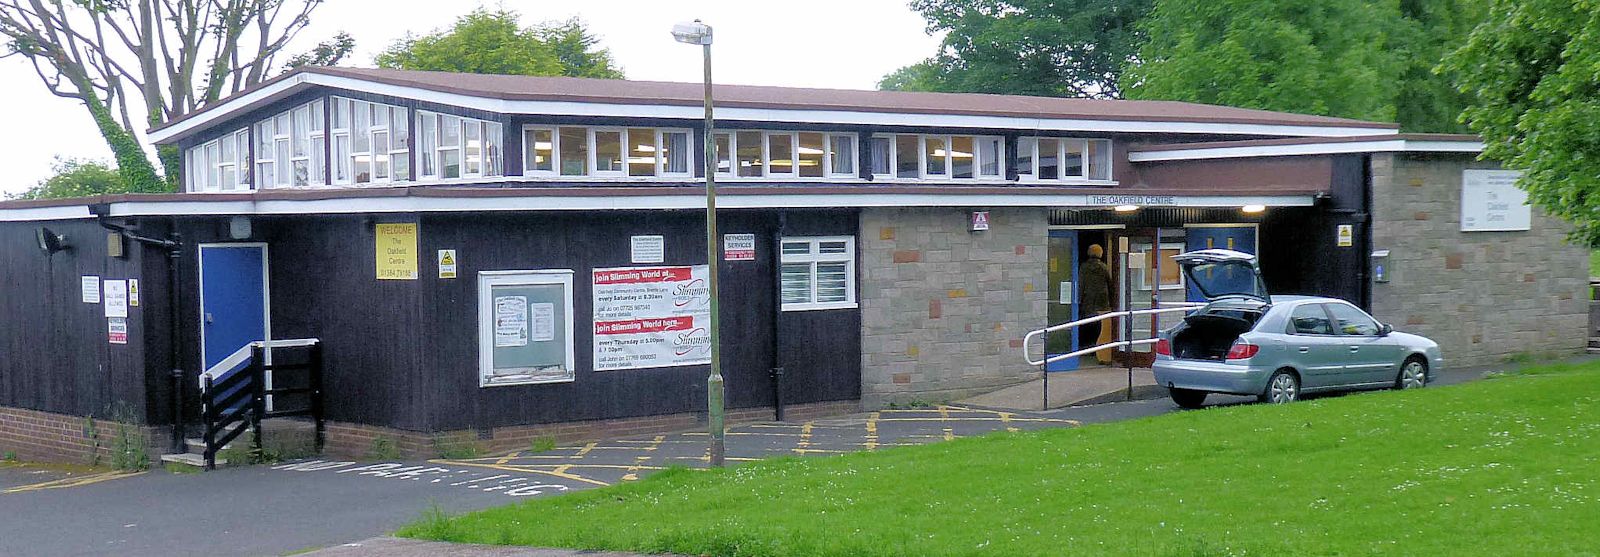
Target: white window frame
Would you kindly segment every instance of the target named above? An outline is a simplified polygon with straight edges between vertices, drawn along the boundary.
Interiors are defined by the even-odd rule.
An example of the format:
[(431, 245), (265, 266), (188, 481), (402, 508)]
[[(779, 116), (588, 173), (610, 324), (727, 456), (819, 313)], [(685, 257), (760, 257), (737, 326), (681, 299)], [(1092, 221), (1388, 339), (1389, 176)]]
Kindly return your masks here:
[[(869, 168), (868, 170), (871, 176), (876, 180), (888, 180), (897, 179), (896, 172), (897, 152), (895, 141), (895, 134), (887, 133), (876, 133), (869, 136), (869, 143), (873, 143), (875, 139), (882, 139), (886, 140), (885, 157), (887, 164), (886, 172), (882, 173), (877, 172), (876, 169)], [(872, 162), (870, 159), (868, 162), (870, 167)]]
[[(1026, 136), (1019, 139), (1019, 148), (1022, 141), (1031, 140), (1033, 146), (1031, 174), (1019, 174), (1019, 182), (1056, 182), (1080, 184), (1115, 184), (1115, 175), (1110, 170), (1115, 168), (1111, 153), (1114, 145), (1111, 139), (1095, 138), (1036, 136)], [(1055, 154), (1058, 166), (1057, 178), (1045, 179), (1039, 177), (1040, 161), (1039, 143), (1041, 139), (1057, 140), (1057, 150)], [(1076, 142), (1081, 150), (1082, 174), (1071, 176), (1062, 174), (1066, 146), (1070, 142)], [(1106, 163), (1109, 167), (1105, 179), (1092, 179), (1094, 171), (1091, 167), (1095, 164), (1091, 159), (1089, 145), (1096, 142), (1101, 143), (1107, 152)]]
[[(850, 309), (858, 307), (857, 297), (856, 242), (854, 236), (794, 236), (780, 238), (777, 250), (779, 257), (777, 272), (781, 275), (783, 264), (800, 263), (810, 263), (809, 283), (811, 289), (810, 302), (781, 302), (781, 311), (808, 311), (838, 309)], [(846, 263), (846, 301), (817, 302), (817, 263)], [(811, 253), (791, 255), (783, 253), (783, 244), (805, 242), (809, 243)], [(826, 242), (841, 242), (845, 243), (845, 254), (820, 254), (819, 244)], [(780, 301), (782, 296), (780, 283)]]
[[(560, 175), (560, 139), (559, 126), (549, 125), (523, 125), (522, 130), (522, 146), (523, 176), (547, 176), (552, 177)], [(532, 155), (534, 146), (528, 144), (528, 135), (529, 131), (544, 131), (550, 133), (550, 170), (539, 170), (532, 167)]]
[[(691, 129), (684, 128), (655, 128), (656, 140), (656, 177), (663, 178), (692, 178), (694, 174), (695, 158), (693, 154), (694, 135)], [(685, 139), (683, 146), (689, 152), (686, 156), (686, 170), (682, 172), (668, 172), (667, 167), (665, 138), (668, 133), (675, 133), (684, 135)]]
[[(478, 321), (479, 363), (478, 368), (480, 388), (502, 386), (574, 382), (576, 369), (575, 360), (576, 349), (573, 276), (575, 271), (569, 269), (480, 271), (478, 279)], [(566, 349), (565, 354), (565, 373), (562, 377), (546, 378), (530, 377), (522, 380), (490, 381), (493, 371), (493, 356), (495, 329), (493, 299), (493, 286), (512, 286), (535, 285), (559, 285), (563, 287)]]
[[(823, 133), (824, 153), (824, 176), (831, 178), (859, 178), (860, 150), (859, 136), (854, 133)], [(855, 172), (840, 173), (835, 171), (833, 161), (835, 153), (834, 140), (838, 137), (848, 137), (852, 146), (852, 152), (849, 158), (852, 162), (852, 167), (857, 167)]]
[[(833, 138), (840, 136), (850, 137), (855, 151), (851, 156), (858, 167), (861, 144), (859, 136), (852, 132), (845, 132), (732, 129), (720, 129), (713, 132), (713, 136), (727, 136), (728, 142), (729, 171), (722, 171), (714, 168), (706, 170), (715, 172), (715, 177), (732, 181), (753, 181), (774, 180), (797, 181), (824, 181), (855, 178), (859, 180), (859, 172), (838, 173), (833, 170), (832, 160), (834, 155)], [(823, 155), (823, 176), (800, 176), (799, 161), (800, 133), (817, 133), (822, 135)], [(760, 133), (761, 176), (738, 176), (739, 133)], [(774, 134), (788, 136), (791, 144), (791, 171), (787, 173), (775, 173), (771, 171), (771, 138)]]
[[(627, 127), (607, 127), (592, 127), (587, 129), (586, 137), (588, 144), (588, 150), (589, 176), (598, 177), (627, 177), (627, 160), (628, 146)], [(619, 151), (621, 158), (620, 170), (610, 171), (601, 171), (598, 167), (598, 144), (597, 137), (598, 133), (618, 133)]]

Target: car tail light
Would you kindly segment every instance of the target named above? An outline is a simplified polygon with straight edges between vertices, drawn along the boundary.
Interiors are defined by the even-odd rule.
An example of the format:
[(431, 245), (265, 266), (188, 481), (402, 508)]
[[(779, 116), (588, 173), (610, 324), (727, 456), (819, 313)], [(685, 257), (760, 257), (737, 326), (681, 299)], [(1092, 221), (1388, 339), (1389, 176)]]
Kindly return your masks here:
[(1256, 355), (1259, 351), (1260, 347), (1242, 339), (1236, 341), (1230, 348), (1225, 358), (1228, 360), (1239, 360), (1248, 359)]
[(1172, 356), (1172, 350), (1170, 342), (1166, 339), (1159, 339), (1155, 344), (1154, 350), (1157, 355), (1168, 356)]

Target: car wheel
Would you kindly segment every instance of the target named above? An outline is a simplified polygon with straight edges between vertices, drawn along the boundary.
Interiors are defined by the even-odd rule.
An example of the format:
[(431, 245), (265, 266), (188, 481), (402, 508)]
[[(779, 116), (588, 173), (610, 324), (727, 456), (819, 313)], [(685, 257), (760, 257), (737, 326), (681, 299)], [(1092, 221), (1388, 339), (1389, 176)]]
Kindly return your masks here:
[(1172, 388), (1169, 392), (1171, 398), (1174, 403), (1180, 407), (1186, 409), (1197, 409), (1202, 407), (1207, 396), (1207, 392), (1187, 389)]
[(1426, 363), (1419, 358), (1413, 357), (1407, 359), (1402, 365), (1395, 382), (1395, 388), (1400, 390), (1425, 387), (1428, 380)]
[(1282, 404), (1292, 402), (1298, 399), (1300, 392), (1300, 383), (1298, 377), (1292, 372), (1285, 370), (1279, 370), (1272, 375), (1264, 392), (1258, 396), (1258, 400), (1265, 403)]

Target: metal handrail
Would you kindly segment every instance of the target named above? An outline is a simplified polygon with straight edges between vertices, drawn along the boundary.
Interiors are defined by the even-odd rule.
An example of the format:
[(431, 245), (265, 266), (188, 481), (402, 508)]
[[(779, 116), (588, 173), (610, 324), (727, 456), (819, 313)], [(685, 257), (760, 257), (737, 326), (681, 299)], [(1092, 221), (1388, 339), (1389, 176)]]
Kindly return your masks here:
[(198, 378), (203, 390), (206, 377), (216, 378), (227, 372), (236, 368), (250, 357), (253, 349), (257, 347), (268, 348), (282, 348), (307, 347), (320, 343), (318, 338), (305, 338), (303, 339), (288, 339), (265, 341), (256, 341), (248, 342), (226, 358), (202, 372)]
[(1029, 347), (1034, 338), (1046, 333), (1064, 330), (1117, 317), (1127, 317), (1184, 311), (1191, 311), (1205, 306), (1205, 303), (1181, 302), (1169, 307), (1159, 307), (1147, 309), (1110, 312), (1029, 332), (1023, 339), (1022, 354), (1028, 365), (1041, 366), (1068, 358), (1079, 356), (1105, 349), (1134, 346), (1155, 343), (1157, 339), (1148, 339), (1116, 341), (1064, 354), (1048, 356), (1038, 361), (1031, 360)]

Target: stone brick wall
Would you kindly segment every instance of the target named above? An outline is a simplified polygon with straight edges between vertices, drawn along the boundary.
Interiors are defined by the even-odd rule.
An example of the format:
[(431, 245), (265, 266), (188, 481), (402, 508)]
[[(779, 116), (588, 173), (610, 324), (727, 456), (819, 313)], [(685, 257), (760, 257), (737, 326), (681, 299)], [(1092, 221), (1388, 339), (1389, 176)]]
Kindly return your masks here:
[(1588, 250), (1564, 242), (1565, 224), (1534, 209), (1532, 230), (1514, 232), (1460, 232), (1462, 170), (1470, 168), (1498, 168), (1497, 164), (1474, 161), (1470, 155), (1412, 155), (1378, 154), (1372, 156), (1373, 249), (1390, 249), (1391, 282), (1372, 284), (1374, 315), (1401, 330), (1428, 336), (1440, 344), (1450, 365), (1475, 365), (1493, 363), (1513, 354), (1571, 354), (1581, 351), (1586, 342)]
[(862, 314), (862, 406), (875, 409), (891, 403), (954, 400), (1037, 377), (1038, 370), (1023, 363), (1020, 353), (1022, 336), (1045, 322), (1048, 220), (1047, 210), (1028, 208), (990, 210), (990, 231), (968, 232), (969, 209), (943, 209), (868, 208), (860, 214), (860, 310)]

